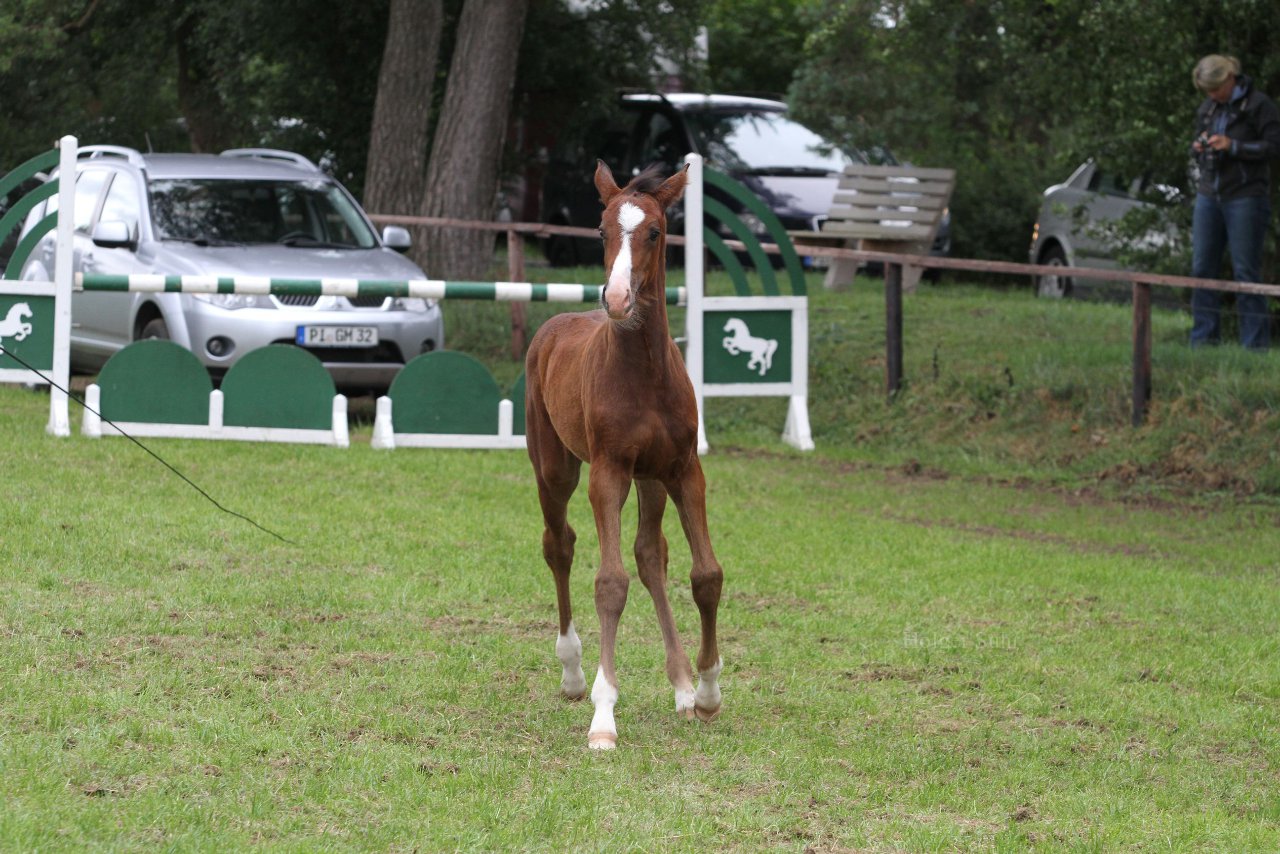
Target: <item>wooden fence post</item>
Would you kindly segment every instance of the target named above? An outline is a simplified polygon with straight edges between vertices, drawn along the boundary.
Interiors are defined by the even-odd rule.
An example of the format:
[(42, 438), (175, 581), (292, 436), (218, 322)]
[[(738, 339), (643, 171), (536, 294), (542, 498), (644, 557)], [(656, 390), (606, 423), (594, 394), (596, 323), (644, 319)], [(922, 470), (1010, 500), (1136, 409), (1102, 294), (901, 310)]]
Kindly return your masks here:
[(1133, 282), (1133, 366), (1132, 389), (1132, 426), (1139, 427), (1144, 423), (1148, 412), (1152, 389), (1151, 372), (1152, 334), (1151, 315), (1151, 284), (1144, 282)]
[[(527, 342), (526, 305), (521, 301), (515, 301), (510, 304), (511, 330), (511, 338), (510, 347), (512, 358), (517, 361), (523, 360), (525, 347)], [(525, 276), (523, 238), (519, 232), (509, 229), (507, 233), (508, 277), (510, 282), (524, 282)]]
[(886, 389), (890, 401), (901, 388), (903, 360), (903, 329), (902, 294), (903, 266), (898, 263), (884, 263), (886, 318)]

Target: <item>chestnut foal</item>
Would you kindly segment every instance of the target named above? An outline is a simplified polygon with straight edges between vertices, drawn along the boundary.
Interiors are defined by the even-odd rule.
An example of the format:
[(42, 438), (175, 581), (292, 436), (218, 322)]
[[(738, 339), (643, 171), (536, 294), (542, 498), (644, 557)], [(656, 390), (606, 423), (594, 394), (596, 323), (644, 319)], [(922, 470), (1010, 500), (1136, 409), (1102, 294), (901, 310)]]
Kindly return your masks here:
[[(709, 721), (719, 713), (721, 702), (716, 619), (723, 577), (708, 536), (704, 479), (697, 453), (697, 409), (693, 390), (679, 350), (669, 335), (665, 296), (666, 209), (682, 196), (687, 178), (684, 170), (665, 180), (649, 170), (619, 189), (608, 167), (600, 160), (593, 179), (605, 208), (601, 223), (607, 278), (602, 294), (603, 310), (556, 315), (540, 327), (527, 354), (526, 436), (545, 523), (542, 551), (555, 579), (559, 617), (556, 652), (563, 669), (561, 689), (566, 698), (581, 699), (586, 693), (581, 644), (572, 620), (569, 580), (576, 536), (566, 519), (566, 507), (579, 481), (581, 462), (589, 462), (589, 493), (602, 555), (595, 581), (595, 603), (600, 625), (600, 664), (591, 693), (595, 709), (587, 743), (594, 749), (614, 749), (618, 740), (613, 710), (618, 698), (615, 653), (617, 629), (630, 583), (621, 555), (620, 515), (634, 479), (638, 491), (639, 523), (634, 552), (640, 578), (653, 598), (666, 652), (666, 672), (675, 690), (676, 713)], [(692, 553), (692, 594), (701, 616), (701, 644), (697, 660), (699, 680), (695, 691), (690, 661), (680, 641), (666, 590), (668, 549), (661, 524), (668, 494), (674, 502)]]

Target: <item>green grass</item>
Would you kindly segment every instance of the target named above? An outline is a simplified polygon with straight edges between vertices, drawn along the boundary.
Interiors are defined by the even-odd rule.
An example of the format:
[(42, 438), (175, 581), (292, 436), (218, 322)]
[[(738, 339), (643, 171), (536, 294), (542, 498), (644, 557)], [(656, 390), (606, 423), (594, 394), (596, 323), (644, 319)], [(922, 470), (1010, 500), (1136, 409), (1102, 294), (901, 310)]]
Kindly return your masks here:
[[(1279, 847), (1280, 677), (1277, 507), (1261, 488), (1230, 481), (1207, 493), (1154, 467), (1163, 443), (1191, 448), (1190, 428), (1206, 429), (1200, 472), (1244, 470), (1227, 449), (1212, 459), (1207, 441), (1228, 435), (1243, 454), (1271, 422), (1272, 357), (1181, 351), (1182, 317), (1157, 316), (1156, 418), (1141, 431), (1127, 429), (1127, 313), (1113, 306), (1040, 303), (1017, 294), (929, 286), (907, 302), (909, 389), (891, 406), (882, 395), (882, 310), (867, 282), (851, 295), (814, 294), (816, 455), (779, 451), (782, 409), (727, 400), (710, 415), (707, 469), (713, 540), (728, 577), (721, 615), (724, 715), (710, 726), (676, 720), (649, 597), (637, 582), (620, 628), (619, 751), (601, 756), (585, 749), (591, 706), (558, 699), (554, 595), (540, 552), (541, 524), (528, 464), (521, 452), (372, 451), (364, 424), (349, 449), (151, 440), (151, 446), (217, 498), (301, 544), (290, 547), (215, 509), (125, 440), (45, 437), (46, 396), (0, 387), (0, 579), (0, 847), (16, 850), (817, 850), (1275, 850)], [(590, 583), (599, 557), (584, 488), (570, 507), (580, 538), (573, 590), (590, 675), (597, 642)], [(687, 646), (695, 635), (688, 552), (670, 513), (672, 598)], [(502, 305), (451, 310), (453, 345), (466, 318), (488, 325), (495, 372), (516, 372), (500, 358)]]

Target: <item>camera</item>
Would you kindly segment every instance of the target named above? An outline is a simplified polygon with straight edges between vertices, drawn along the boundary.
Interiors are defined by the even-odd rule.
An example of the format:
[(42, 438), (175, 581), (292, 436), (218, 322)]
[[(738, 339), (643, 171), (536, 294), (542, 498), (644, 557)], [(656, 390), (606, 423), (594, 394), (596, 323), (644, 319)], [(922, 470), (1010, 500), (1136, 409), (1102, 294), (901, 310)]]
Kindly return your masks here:
[(1200, 132), (1195, 141), (1199, 144), (1200, 148), (1197, 158), (1205, 168), (1212, 168), (1216, 169), (1220, 156), (1221, 152), (1211, 147), (1209, 143), (1210, 135), (1206, 132)]

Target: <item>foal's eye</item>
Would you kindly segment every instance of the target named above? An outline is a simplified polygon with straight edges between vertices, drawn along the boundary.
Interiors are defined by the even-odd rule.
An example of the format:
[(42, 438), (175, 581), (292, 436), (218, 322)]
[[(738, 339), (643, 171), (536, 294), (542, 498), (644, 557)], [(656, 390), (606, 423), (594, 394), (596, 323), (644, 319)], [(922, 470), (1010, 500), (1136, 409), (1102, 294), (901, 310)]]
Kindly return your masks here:
[(656, 242), (660, 234), (660, 230), (655, 226), (650, 229), (649, 236), (649, 240), (652, 242)]

